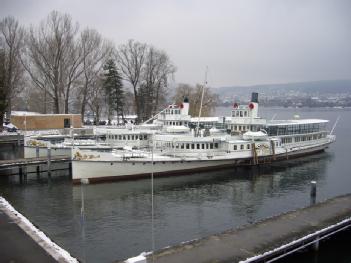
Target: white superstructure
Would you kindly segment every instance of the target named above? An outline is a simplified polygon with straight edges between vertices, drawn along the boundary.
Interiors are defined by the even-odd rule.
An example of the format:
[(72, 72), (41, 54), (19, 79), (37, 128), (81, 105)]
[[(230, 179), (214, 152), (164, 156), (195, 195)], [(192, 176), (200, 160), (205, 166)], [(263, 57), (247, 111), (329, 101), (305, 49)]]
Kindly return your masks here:
[(268, 121), (258, 117), (258, 95), (253, 95), (252, 101), (246, 106), (235, 105), (231, 117), (226, 121), (227, 127), (231, 130), (231, 134), (224, 135), (213, 131), (208, 134), (204, 133), (197, 137), (190, 133), (176, 134), (153, 133), (150, 138), (151, 146), (146, 150), (126, 150), (107, 153), (85, 152), (79, 149), (75, 150), (73, 162), (73, 181), (79, 183), (81, 179), (87, 179), (93, 182), (118, 179), (128, 179), (147, 176), (152, 172), (156, 175), (168, 175), (186, 173), (193, 171), (209, 170), (242, 165), (256, 165), (278, 161), (323, 151), (331, 143), (335, 141), (335, 136), (328, 134), (326, 128), (327, 120), (311, 119), (301, 119)]

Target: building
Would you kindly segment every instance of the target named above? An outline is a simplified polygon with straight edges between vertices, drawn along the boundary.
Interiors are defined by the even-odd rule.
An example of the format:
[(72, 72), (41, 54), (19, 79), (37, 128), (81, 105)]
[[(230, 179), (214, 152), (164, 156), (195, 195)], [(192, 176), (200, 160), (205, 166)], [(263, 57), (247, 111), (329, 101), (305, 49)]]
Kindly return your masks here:
[(15, 125), (18, 129), (25, 130), (38, 130), (55, 129), (59, 129), (70, 128), (72, 123), (72, 128), (82, 128), (82, 122), (80, 114), (41, 114), (29, 112), (13, 112), (11, 116), (11, 123)]

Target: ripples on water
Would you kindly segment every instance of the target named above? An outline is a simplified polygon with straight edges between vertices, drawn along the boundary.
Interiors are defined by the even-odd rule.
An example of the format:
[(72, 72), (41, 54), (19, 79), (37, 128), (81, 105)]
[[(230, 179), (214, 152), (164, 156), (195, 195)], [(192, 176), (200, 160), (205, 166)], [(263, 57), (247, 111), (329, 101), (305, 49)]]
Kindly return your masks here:
[[(169, 178), (156, 178), (155, 183), (155, 239), (157, 248), (175, 244), (179, 242), (198, 238), (239, 226), (294, 209), (309, 205), (309, 182), (316, 179), (318, 187), (317, 201), (350, 192), (351, 182), (348, 165), (349, 159), (351, 121), (350, 112), (346, 110), (299, 110), (300, 117), (316, 117), (329, 119), (333, 122), (339, 114), (342, 118), (336, 130), (337, 142), (325, 153), (256, 169), (241, 168)], [(0, 177), (0, 193), (55, 241), (76, 256), (82, 259), (86, 257), (88, 262), (108, 262), (136, 255), (143, 251), (151, 251), (151, 189), (150, 180), (142, 180), (127, 182), (119, 182), (81, 186), (72, 186), (67, 171), (58, 171), (49, 179), (45, 173), (38, 178), (35, 174), (29, 175), (27, 182), (21, 185), (17, 177)], [(85, 241), (83, 243), (80, 212), (82, 193), (85, 201)], [(295, 109), (280, 109), (276, 119), (284, 119), (297, 113)], [(278, 110), (272, 109), (263, 109), (263, 114), (270, 118)]]

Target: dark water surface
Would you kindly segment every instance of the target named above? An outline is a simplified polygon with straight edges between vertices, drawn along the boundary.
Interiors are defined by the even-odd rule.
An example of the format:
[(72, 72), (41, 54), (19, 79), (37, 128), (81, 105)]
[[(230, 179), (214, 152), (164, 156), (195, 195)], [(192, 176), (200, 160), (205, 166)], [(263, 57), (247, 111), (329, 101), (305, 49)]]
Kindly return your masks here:
[[(351, 192), (350, 154), (351, 146), (351, 109), (261, 109), (261, 115), (270, 118), (277, 112), (275, 119), (287, 119), (298, 113), (301, 118), (327, 118), (333, 123), (340, 114), (341, 119), (336, 129), (337, 141), (324, 153), (257, 169), (241, 168), (208, 173), (201, 173), (185, 176), (155, 179), (155, 242), (157, 249), (184, 241), (202, 237), (288, 211), (310, 205), (310, 180), (317, 180), (317, 201)], [(50, 181), (45, 173), (38, 178), (35, 174), (29, 175), (27, 183), (21, 184), (16, 176), (6, 177), (0, 175), (0, 194), (57, 243), (82, 260), (88, 262), (108, 262), (136, 255), (142, 252), (151, 250), (151, 180), (143, 180), (80, 186), (72, 186), (67, 171), (58, 171), (53, 174)], [(84, 195), (85, 211), (84, 232), (81, 227), (81, 196)], [(229, 115), (229, 109), (219, 109), (218, 114)], [(351, 256), (346, 254), (342, 262), (351, 261)]]

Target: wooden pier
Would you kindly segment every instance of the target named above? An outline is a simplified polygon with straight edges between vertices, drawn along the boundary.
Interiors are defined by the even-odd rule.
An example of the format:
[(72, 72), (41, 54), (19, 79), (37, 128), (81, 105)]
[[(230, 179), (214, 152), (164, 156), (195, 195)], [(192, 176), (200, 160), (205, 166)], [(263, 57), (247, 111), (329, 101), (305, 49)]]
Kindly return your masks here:
[(54, 163), (69, 163), (69, 168), (71, 171), (71, 158), (66, 155), (59, 155), (57, 156), (38, 157), (32, 158), (26, 158), (10, 160), (0, 160), (0, 170), (11, 169), (17, 169), (18, 172), (12, 173), (13, 174), (17, 174), (21, 176), (26, 174), (27, 169), (25, 169), (29, 166), (36, 166), (37, 168), (37, 173), (41, 172), (40, 171), (40, 165), (47, 165), (47, 171), (50, 172), (51, 170), (51, 164)]
[(272, 262), (285, 256), (308, 246), (318, 250), (320, 241), (338, 232), (351, 228), (351, 194), (331, 199), (311, 206), (270, 218), (264, 220), (238, 229), (232, 229), (222, 233), (159, 250), (154, 253), (150, 253), (145, 256), (141, 255), (137, 257), (128, 259), (122, 262), (149, 263), (147, 262), (168, 263), (175, 263), (180, 262), (184, 263), (221, 262)]
[(8, 144), (17, 145), (19, 146), (24, 144), (24, 136), (17, 133), (13, 134), (5, 135), (0, 135), (0, 145), (3, 144)]

